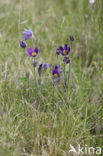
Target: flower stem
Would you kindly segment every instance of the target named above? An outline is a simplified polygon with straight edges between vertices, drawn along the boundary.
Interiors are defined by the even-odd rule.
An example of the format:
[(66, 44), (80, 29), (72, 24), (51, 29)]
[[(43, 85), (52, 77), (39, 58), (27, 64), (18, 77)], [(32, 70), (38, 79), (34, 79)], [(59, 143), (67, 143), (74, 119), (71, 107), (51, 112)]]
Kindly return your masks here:
[(66, 70), (65, 61), (64, 64), (64, 85), (66, 88)]
[(52, 84), (53, 87), (52, 92), (53, 90), (52, 97), (52, 102), (54, 105), (55, 95), (55, 83), (53, 79), (53, 86)]
[(25, 58), (25, 47), (24, 49), (24, 60)]
[(68, 84), (69, 86), (70, 74), (70, 65), (69, 63), (69, 67), (68, 78)]
[(72, 40), (71, 42), (71, 48), (72, 46)]

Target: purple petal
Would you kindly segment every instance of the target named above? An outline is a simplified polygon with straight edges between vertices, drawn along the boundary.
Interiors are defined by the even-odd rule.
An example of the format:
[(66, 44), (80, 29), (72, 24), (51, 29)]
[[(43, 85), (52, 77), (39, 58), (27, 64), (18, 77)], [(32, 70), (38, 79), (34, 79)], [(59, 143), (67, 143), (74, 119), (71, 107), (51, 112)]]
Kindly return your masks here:
[(38, 46), (35, 47), (35, 52), (38, 53), (39, 51)]
[(48, 67), (51, 68), (52, 64), (49, 64)]
[(66, 60), (65, 56), (63, 59), (63, 62), (67, 61)]
[(59, 69), (60, 67), (61, 66), (57, 65), (56, 64), (55, 69)]
[(32, 47), (31, 49), (30, 47), (26, 52), (30, 55), (32, 55), (33, 51)]
[(33, 52), (33, 50), (30, 46), (29, 51)]
[(47, 69), (48, 65), (46, 62), (43, 66), (44, 69)]
[(24, 38), (26, 40), (30, 39), (33, 35), (32, 31), (29, 29), (24, 29), (24, 31), (22, 33), (24, 36), (21, 37)]
[(55, 50), (57, 51), (55, 52), (60, 53), (60, 50), (58, 49)]
[(22, 36), (23, 39), (26, 40), (30, 39), (32, 37), (28, 36)]
[(31, 30), (29, 29), (24, 29), (23, 33), (21, 34), (27, 35), (25, 34), (32, 35), (33, 34)]
[(69, 45), (68, 50), (69, 53), (71, 49)]
[(21, 34), (29, 36), (32, 35), (28, 32), (24, 32)]
[(55, 70), (55, 69), (52, 69), (52, 73), (54, 76)]
[(59, 46), (59, 48), (62, 52), (63, 51), (63, 47), (61, 46)]
[(32, 57), (33, 56), (29, 54), (28, 57)]
[(67, 44), (65, 44), (64, 49), (67, 50)]
[(43, 65), (44, 64), (42, 64), (39, 65), (39, 69), (40, 71)]

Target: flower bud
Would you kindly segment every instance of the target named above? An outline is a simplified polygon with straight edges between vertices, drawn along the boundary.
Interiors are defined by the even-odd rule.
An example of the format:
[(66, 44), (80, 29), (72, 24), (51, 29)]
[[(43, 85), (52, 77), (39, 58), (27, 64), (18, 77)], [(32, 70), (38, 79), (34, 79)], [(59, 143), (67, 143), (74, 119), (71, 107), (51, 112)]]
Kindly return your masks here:
[(20, 40), (19, 45), (20, 43), (20, 47), (25, 49), (26, 47), (26, 43), (22, 40)]

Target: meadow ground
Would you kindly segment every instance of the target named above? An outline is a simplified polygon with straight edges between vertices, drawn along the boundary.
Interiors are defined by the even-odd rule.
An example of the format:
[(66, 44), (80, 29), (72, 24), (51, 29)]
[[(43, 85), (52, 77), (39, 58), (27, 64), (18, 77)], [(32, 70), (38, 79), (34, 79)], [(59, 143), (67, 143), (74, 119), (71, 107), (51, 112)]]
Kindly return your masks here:
[[(103, 0), (96, 0), (95, 4), (90, 5), (88, 0), (9, 0), (0, 0), (0, 156), (40, 156), (38, 155), (47, 156), (72, 156), (72, 154), (68, 153), (71, 143), (76, 149), (78, 144), (84, 147), (85, 145), (95, 147), (101, 147), (103, 150)], [(59, 45), (71, 44), (69, 38), (71, 34), (75, 37), (70, 54), (71, 59), (70, 70), (69, 85), (67, 89), (64, 89), (62, 82), (56, 86), (53, 98), (53, 90), (50, 70), (45, 73), (44, 72), (42, 85), (38, 87), (38, 74), (36, 70), (35, 73), (32, 64), (33, 59), (26, 57), (24, 61), (24, 52), (19, 46), (19, 40), (21, 37), (24, 28), (31, 28), (37, 40), (37, 43), (40, 50), (38, 59), (39, 58), (42, 63), (48, 62), (57, 65), (57, 60), (55, 52)], [(34, 43), (29, 40), (28, 45), (34, 46)]]

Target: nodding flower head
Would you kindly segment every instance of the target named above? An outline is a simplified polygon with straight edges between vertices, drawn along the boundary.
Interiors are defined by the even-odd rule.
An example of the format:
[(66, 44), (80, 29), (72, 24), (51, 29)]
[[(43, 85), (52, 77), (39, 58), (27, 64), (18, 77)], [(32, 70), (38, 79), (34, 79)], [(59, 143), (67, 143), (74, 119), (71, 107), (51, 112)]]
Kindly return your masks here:
[(36, 46), (34, 50), (31, 48), (29, 48), (26, 52), (28, 53), (28, 57), (36, 57), (39, 51), (38, 46)]
[(60, 79), (60, 78), (62, 71), (60, 71), (60, 66), (55, 66), (54, 70), (53, 68), (52, 71), (52, 75), (53, 79)]
[(74, 36), (71, 35), (70, 38), (71, 42), (75, 41), (74, 40)]
[(70, 46), (69, 47), (66, 43), (63, 49), (62, 45), (61, 47), (60, 45), (59, 49), (56, 50), (56, 54), (62, 54), (64, 56), (68, 55), (71, 49)]
[(71, 58), (67, 57), (64, 57), (63, 62), (66, 62), (64, 63), (69, 64), (71, 62)]
[(26, 44), (25, 41), (21, 40), (20, 39), (19, 45), (20, 43), (20, 47), (25, 49), (26, 48)]
[(33, 33), (31, 29), (24, 29), (24, 31), (22, 33), (24, 36), (21, 37), (25, 40), (27, 40), (33, 37)]

